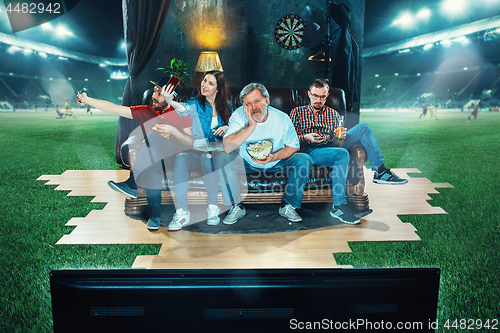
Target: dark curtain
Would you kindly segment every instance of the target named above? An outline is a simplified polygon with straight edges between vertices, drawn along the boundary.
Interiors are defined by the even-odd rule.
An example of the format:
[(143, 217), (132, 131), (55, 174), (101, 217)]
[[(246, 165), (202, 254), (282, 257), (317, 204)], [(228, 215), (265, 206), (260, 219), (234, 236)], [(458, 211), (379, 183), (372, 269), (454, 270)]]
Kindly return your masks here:
[(335, 60), (333, 64), (332, 77), (330, 78), (331, 86), (341, 88), (345, 91), (347, 110), (352, 112), (352, 105), (360, 100), (360, 93), (359, 86), (361, 81), (360, 74), (359, 47), (351, 34), (350, 21), (350, 10), (344, 4), (336, 5), (334, 2), (330, 7), (330, 15), (341, 28), (341, 32), (335, 55)]
[[(138, 92), (136, 88), (137, 84), (136, 80), (152, 56), (156, 49), (170, 4), (170, 0), (157, 0), (153, 1), (139, 0), (123, 0), (122, 5), (124, 29), (124, 36), (127, 47), (127, 57), (128, 67), (130, 75), (127, 81), (123, 94), (122, 105), (127, 106), (133, 106), (142, 104), (142, 92)], [(138, 126), (137, 122), (120, 116), (119, 120), (116, 139), (116, 150), (115, 155), (117, 163), (122, 164), (120, 153), (120, 148), (123, 142), (127, 140), (128, 136), (132, 130)]]

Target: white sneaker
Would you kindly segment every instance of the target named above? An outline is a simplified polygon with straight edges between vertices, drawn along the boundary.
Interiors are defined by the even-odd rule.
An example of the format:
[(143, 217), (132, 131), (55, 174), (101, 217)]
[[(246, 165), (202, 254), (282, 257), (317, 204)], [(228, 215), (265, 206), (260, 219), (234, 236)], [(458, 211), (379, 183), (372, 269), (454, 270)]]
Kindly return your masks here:
[(182, 229), (182, 227), (190, 222), (190, 212), (182, 209), (183, 208), (179, 208), (174, 215), (171, 222), (169, 223), (168, 228), (169, 231), (176, 231)]
[(217, 205), (209, 204), (207, 210), (207, 214), (208, 216), (207, 221), (207, 225), (212, 225), (214, 226), (219, 224), (220, 222), (219, 213), (220, 215), (220, 210), (218, 206)]
[(229, 211), (226, 217), (224, 218), (223, 223), (226, 224), (232, 224), (236, 223), (239, 219), (245, 216), (246, 212), (245, 208), (243, 207), (240, 208), (240, 206), (236, 204), (234, 204)]
[(289, 204), (286, 204), (284, 207), (280, 208), (279, 209), (279, 214), (284, 217), (288, 219), (291, 222), (301, 222), (302, 220), (302, 218), (297, 213), (295, 210), (295, 208)]

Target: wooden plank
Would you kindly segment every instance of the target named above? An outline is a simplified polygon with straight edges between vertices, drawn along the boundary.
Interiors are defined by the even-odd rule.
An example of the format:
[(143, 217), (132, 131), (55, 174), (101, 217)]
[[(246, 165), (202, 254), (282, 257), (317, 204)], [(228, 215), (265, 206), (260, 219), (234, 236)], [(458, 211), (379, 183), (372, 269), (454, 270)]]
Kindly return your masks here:
[[(401, 177), (410, 179), (407, 185), (381, 185), (372, 182), (373, 174), (371, 170), (365, 169), (366, 186), (365, 190), (368, 194), (370, 207), (374, 212), (362, 219), (359, 225), (337, 225), (320, 229), (266, 234), (206, 234), (183, 231), (169, 232), (164, 226), (155, 232), (148, 231), (144, 222), (130, 217), (124, 214), (124, 196), (110, 189), (107, 184), (108, 180), (123, 181), (128, 177), (128, 170), (69, 170), (60, 175), (43, 175), (37, 180), (46, 181), (46, 185), (59, 185), (54, 189), (68, 191), (68, 196), (91, 196), (93, 202), (102, 202), (107, 203), (102, 210), (93, 210), (85, 217), (71, 218), (66, 225), (74, 228), (71, 233), (62, 237), (56, 244), (163, 244), (157, 256), (137, 256), (132, 268), (168, 269), (239, 268), (310, 268), (351, 267), (337, 265), (333, 257), (334, 253), (350, 252), (349, 242), (366, 241), (416, 241), (420, 240), (416, 229), (409, 223), (403, 223), (397, 215), (430, 214), (447, 214), (442, 208), (431, 206), (428, 202), (431, 198), (428, 194), (438, 194), (437, 188), (454, 188), (448, 183), (433, 183), (425, 178), (409, 178), (408, 173), (420, 173), (419, 169), (392, 169)], [(202, 191), (192, 195), (204, 199), (205, 195)], [(250, 201), (258, 196), (253, 194), (246, 198)], [(281, 195), (276, 195), (274, 200), (281, 201)], [(331, 201), (330, 197), (324, 196), (325, 203)], [(324, 219), (331, 219), (326, 212)], [(168, 201), (169, 194), (164, 195)]]

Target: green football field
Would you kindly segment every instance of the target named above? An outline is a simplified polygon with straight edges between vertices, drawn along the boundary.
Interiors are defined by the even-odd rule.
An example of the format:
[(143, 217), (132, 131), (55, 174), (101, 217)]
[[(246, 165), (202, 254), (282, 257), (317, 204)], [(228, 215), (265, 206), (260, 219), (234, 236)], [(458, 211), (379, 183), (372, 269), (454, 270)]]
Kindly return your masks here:
[[(375, 267), (436, 267), (442, 270), (438, 311), (438, 318), (442, 329), (445, 322), (449, 319), (450, 331), (460, 330), (460, 320), (479, 320), (492, 322), (500, 319), (500, 200), (498, 196), (500, 179), (500, 112), (485, 112), (467, 124), (468, 113), (438, 113), (439, 121), (428, 116), (418, 120), (419, 113), (362, 113), (361, 121), (372, 126), (388, 168), (418, 168), (423, 174), (412, 174), (411, 177), (425, 177), (436, 183), (449, 183), (456, 188), (438, 189), (440, 194), (432, 195), (431, 205), (442, 207), (448, 215), (425, 215), (401, 216), (402, 221), (415, 225), (422, 240), (417, 242), (368, 242), (350, 243), (352, 253), (336, 254), (335, 258), (340, 265), (352, 265), (356, 268)], [(90, 203), (91, 197), (66, 197), (67, 192), (59, 191), (36, 180), (41, 175), (57, 175), (69, 169), (91, 170), (100, 169), (119, 169), (114, 158), (116, 129), (118, 117), (95, 111), (93, 117), (83, 111), (76, 111), (77, 119), (56, 120), (54, 112), (21, 113), (0, 112), (0, 188), (5, 197), (0, 202), (1, 243), (0, 270), (0, 332), (52, 331), (52, 320), (49, 281), (49, 273), (52, 269), (73, 268), (130, 268), (137, 255), (157, 254), (161, 245), (54, 245), (62, 236), (71, 232), (71, 227), (63, 226), (72, 217), (86, 216), (91, 210), (102, 208), (102, 204)], [(451, 326), (456, 318), (457, 329)]]

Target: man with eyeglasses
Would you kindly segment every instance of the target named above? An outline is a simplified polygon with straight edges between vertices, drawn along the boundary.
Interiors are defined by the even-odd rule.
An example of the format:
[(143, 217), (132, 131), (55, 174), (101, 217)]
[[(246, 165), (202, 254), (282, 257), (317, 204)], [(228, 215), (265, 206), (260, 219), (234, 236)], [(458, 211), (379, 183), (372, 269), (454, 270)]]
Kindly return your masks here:
[(367, 124), (359, 124), (348, 130), (344, 127), (342, 132), (343, 142), (342, 147), (335, 147), (333, 134), (339, 125), (340, 117), (337, 111), (325, 105), (329, 92), (329, 86), (327, 82), (317, 78), (311, 83), (308, 93), (310, 104), (293, 109), (289, 115), (296, 129), (301, 146), (301, 151), (311, 156), (315, 165), (333, 167), (332, 176), (332, 207), (330, 215), (344, 223), (351, 224), (357, 224), (361, 221), (350, 209), (347, 203), (345, 191), (349, 158), (348, 149), (359, 140), (364, 147), (368, 157), (371, 168), (375, 171), (373, 182), (383, 184), (406, 184), (408, 180), (400, 178), (384, 166), (384, 160), (381, 154), (372, 130)]
[(230, 118), (227, 130), (223, 139), (224, 152), (218, 153), (215, 157), (224, 204), (232, 206), (224, 220), (223, 224), (233, 224), (246, 215), (246, 209), (239, 203), (242, 201), (237, 173), (253, 173), (260, 172), (273, 173), (278, 172), (288, 174), (283, 200), (278, 213), (292, 222), (301, 222), (302, 218), (295, 210), (301, 207), (303, 193), (312, 168), (312, 159), (308, 154), (298, 153), (300, 146), (295, 129), (288, 115), (281, 111), (269, 106), (269, 94), (266, 88), (260, 83), (251, 83), (244, 87), (240, 94), (240, 100), (243, 105), (234, 111)]

